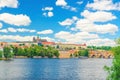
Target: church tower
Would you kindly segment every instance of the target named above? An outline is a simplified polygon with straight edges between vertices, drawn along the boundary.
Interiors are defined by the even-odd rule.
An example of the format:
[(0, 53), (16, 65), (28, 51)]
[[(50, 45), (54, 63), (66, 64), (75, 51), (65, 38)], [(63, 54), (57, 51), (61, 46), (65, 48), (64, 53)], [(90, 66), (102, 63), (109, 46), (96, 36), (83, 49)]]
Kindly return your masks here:
[(36, 40), (34, 36), (33, 38), (33, 42), (36, 42)]

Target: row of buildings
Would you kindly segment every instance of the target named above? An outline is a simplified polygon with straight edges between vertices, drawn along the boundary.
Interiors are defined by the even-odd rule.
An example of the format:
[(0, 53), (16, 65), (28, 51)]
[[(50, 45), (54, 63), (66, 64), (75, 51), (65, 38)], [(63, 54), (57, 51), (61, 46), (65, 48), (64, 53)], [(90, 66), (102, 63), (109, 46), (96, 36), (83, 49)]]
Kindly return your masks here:
[(33, 41), (25, 41), (11, 42), (0, 42), (0, 50), (4, 49), (2, 48), (6, 46), (12, 46), (10, 45), (17, 47), (23, 47), (21, 48), (29, 47), (33, 45), (37, 45), (41, 46), (42, 45), (46, 47), (46, 46), (50, 46), (55, 48), (59, 50), (60, 51), (74, 50), (72, 49), (77, 50), (83, 48), (87, 48), (86, 44), (70, 44), (60, 43), (50, 42), (45, 39), (41, 39), (38, 35), (37, 37), (33, 37)]
[[(87, 45), (85, 44), (70, 44), (62, 43), (58, 42), (60, 43), (50, 42), (45, 39), (42, 39), (38, 37), (33, 37), (33, 41), (26, 41), (12, 42), (0, 42), (0, 50), (4, 50), (2, 49), (6, 46), (11, 46), (11, 45), (15, 47), (18, 47), (25, 48), (29, 47), (33, 45), (40, 45), (38, 46), (44, 45), (42, 46), (46, 47), (50, 46), (55, 48), (59, 51), (60, 55), (59, 57), (62, 58), (70, 58), (70, 55), (73, 54), (77, 53), (79, 50), (83, 49), (87, 49)], [(89, 57), (93, 58), (91, 57), (93, 57), (108, 58), (113, 56), (113, 54), (112, 53), (108, 51), (105, 51), (101, 50), (103, 51), (95, 50), (97, 51), (93, 50), (89, 50)]]

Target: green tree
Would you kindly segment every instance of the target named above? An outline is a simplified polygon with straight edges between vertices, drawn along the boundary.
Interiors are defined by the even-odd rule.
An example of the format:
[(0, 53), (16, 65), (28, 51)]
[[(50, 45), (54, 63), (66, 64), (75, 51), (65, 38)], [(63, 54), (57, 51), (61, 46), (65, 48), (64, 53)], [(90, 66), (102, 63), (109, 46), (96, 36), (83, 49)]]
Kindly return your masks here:
[(59, 55), (60, 55), (58, 50), (54, 50), (54, 57), (55, 55), (58, 59)]
[[(113, 47), (112, 50), (114, 54), (114, 58), (112, 64), (112, 66), (111, 67), (105, 66), (104, 68), (108, 73), (108, 75), (107, 80), (120, 80), (120, 46), (115, 46), (117, 47)], [(120, 39), (119, 37), (116, 41), (117, 44), (120, 44)]]
[(88, 49), (83, 49), (85, 50), (81, 50), (78, 52), (79, 56), (88, 56), (88, 53), (89, 55)]
[(107, 78), (107, 80), (120, 80), (120, 46), (116, 47), (115, 46), (112, 50), (114, 54), (114, 58), (112, 64), (112, 66), (111, 67), (105, 66), (105, 68), (104, 66), (105, 70), (107, 70), (108, 74), (109, 74)]
[(71, 59), (73, 56), (71, 53), (70, 55)]
[(8, 59), (13, 57), (13, 53), (11, 52), (11, 48), (9, 47), (4, 47), (3, 50), (4, 56), (7, 60)]
[(16, 47), (12, 47), (14, 55), (16, 56), (18, 52), (18, 48)]
[(4, 51), (0, 51), (0, 58), (2, 58), (3, 52)]

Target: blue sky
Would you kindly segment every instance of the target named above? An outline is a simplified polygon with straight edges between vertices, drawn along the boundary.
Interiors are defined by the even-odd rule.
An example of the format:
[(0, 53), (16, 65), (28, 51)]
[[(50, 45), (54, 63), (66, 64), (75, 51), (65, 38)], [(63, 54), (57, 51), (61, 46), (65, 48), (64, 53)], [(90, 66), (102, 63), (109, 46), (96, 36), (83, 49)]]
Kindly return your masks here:
[(118, 0), (46, 0), (0, 0), (0, 41), (28, 41), (32, 40), (32, 37), (38, 35), (42, 38), (46, 39), (49, 41), (61, 42), (68, 43), (81, 43), (79, 44), (85, 43), (88, 45), (98, 45), (96, 46), (103, 45), (108, 45), (112, 46), (115, 45), (114, 39), (120, 37), (120, 22), (120, 1)]

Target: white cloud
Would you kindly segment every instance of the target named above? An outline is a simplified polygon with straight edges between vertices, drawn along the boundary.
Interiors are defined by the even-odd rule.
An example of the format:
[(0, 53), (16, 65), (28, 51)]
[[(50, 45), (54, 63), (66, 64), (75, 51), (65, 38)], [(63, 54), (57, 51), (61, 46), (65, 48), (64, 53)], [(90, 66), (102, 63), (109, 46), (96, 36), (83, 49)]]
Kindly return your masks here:
[(75, 2), (80, 5), (83, 4), (83, 1), (77, 1), (79, 2)]
[(76, 27), (74, 28), (81, 30), (79, 31), (93, 32), (104, 34), (107, 33), (113, 34), (118, 31), (118, 27), (116, 25), (112, 24), (108, 23), (110, 24), (107, 24), (101, 25), (95, 24), (86, 19), (80, 19), (82, 20), (78, 20), (76, 24)]
[(1, 24), (3, 23), (0, 23), (0, 27), (1, 29), (3, 25)]
[(115, 46), (116, 45), (114, 41), (115, 40), (113, 40), (106, 38), (101, 38), (96, 34), (91, 34), (87, 32), (78, 32), (74, 34), (71, 33), (66, 31), (61, 31), (55, 34), (55, 38), (59, 39), (60, 42), (73, 43), (82, 43), (80, 44), (85, 43), (88, 45), (93, 46)]
[(116, 25), (112, 24), (106, 24), (104, 25), (95, 25), (96, 31), (94, 32), (105, 34), (105, 33), (116, 34), (114, 33), (118, 31), (118, 27)]
[(47, 13), (45, 12), (44, 11), (43, 16), (47, 17)]
[(77, 9), (74, 7), (68, 5), (66, 6), (62, 6), (62, 8), (72, 11), (77, 12)]
[(53, 11), (52, 13), (53, 7), (46, 7), (41, 9), (43, 10), (41, 11), (45, 11), (43, 12), (43, 16), (47, 17), (51, 17), (55, 15), (54, 14)]
[(65, 42), (77, 43), (81, 43), (86, 41), (87, 39), (91, 40), (89, 39), (95, 39), (100, 37), (96, 34), (91, 34), (87, 32), (81, 32), (73, 33), (75, 34), (65, 31), (61, 31), (55, 34), (55, 38), (62, 40)]
[(105, 22), (110, 21), (116, 19), (116, 15), (115, 17), (112, 13), (103, 11), (90, 12), (87, 10), (86, 10), (80, 14), (85, 17), (87, 19), (93, 22)]
[(48, 37), (41, 37), (41, 39), (46, 39), (48, 41), (56, 41), (52, 38)]
[[(32, 41), (34, 36), (26, 36), (14, 35), (0, 35), (0, 41)], [(55, 41), (55, 40), (49, 37), (41, 37), (42, 39), (46, 39), (48, 41)]]
[(50, 12), (45, 12), (44, 11), (43, 16), (48, 17), (53, 17), (54, 15), (54, 13), (49, 11)]
[(74, 35), (69, 32), (65, 31), (61, 31), (55, 34), (55, 36), (56, 38), (68, 41), (70, 39), (73, 37), (73, 36)]
[(10, 32), (17, 32), (17, 30), (13, 28), (9, 27), (8, 30)]
[(6, 29), (1, 29), (0, 32), (6, 33), (9, 32), (29, 32), (32, 33), (37, 31), (35, 30), (28, 29), (22, 28), (14, 28), (10, 27)]
[(79, 32), (74, 35), (77, 37), (79, 38), (77, 39), (93, 39), (98, 38), (100, 37), (96, 34), (91, 34), (87, 32)]
[(74, 27), (70, 28), (71, 31), (76, 31), (78, 30)]
[(0, 32), (4, 33), (8, 33), (7, 29), (4, 29), (0, 30)]
[(0, 8), (8, 7), (13, 8), (17, 8), (18, 6), (18, 1), (16, 0), (0, 0)]
[(0, 41), (32, 41), (33, 37), (34, 36), (26, 36), (14, 35), (0, 35)]
[(50, 17), (54, 16), (53, 12), (48, 12), (48, 17)]
[(72, 19), (68, 18), (65, 20), (61, 22), (57, 22), (62, 26), (70, 26), (77, 20), (79, 19), (75, 16), (73, 16)]
[(61, 22), (57, 22), (61, 25), (64, 26), (69, 26), (73, 24), (74, 22), (74, 21), (68, 18), (68, 19), (65, 20)]
[(56, 3), (57, 6), (66, 6), (67, 4), (68, 3), (64, 0), (57, 0)]
[(36, 30), (32, 30), (23, 28), (17, 28), (19, 29), (15, 29), (19, 32), (30, 32), (31, 33), (36, 32)]
[(48, 30), (44, 30), (44, 31), (37, 32), (37, 34), (52, 34), (53, 32), (53, 30), (49, 29)]
[(9, 24), (17, 26), (28, 26), (31, 22), (30, 18), (26, 15), (21, 14), (19, 15), (15, 15), (8, 13), (4, 13), (0, 14), (0, 21), (2, 21)]
[(87, 8), (89, 8), (95, 10), (120, 10), (120, 2), (115, 3), (111, 2), (114, 0), (94, 0), (94, 2), (92, 3), (87, 4)]
[(69, 5), (67, 3), (65, 0), (57, 0), (56, 2), (56, 6), (60, 6), (64, 9), (66, 9), (72, 11), (77, 12), (77, 9), (76, 8)]
[(87, 43), (85, 44), (92, 46), (115, 46), (116, 45), (115, 41), (107, 38), (102, 38), (104, 39), (100, 38), (97, 38), (99, 39), (94, 39), (87, 41)]
[(53, 7), (46, 7), (41, 9), (44, 11), (52, 11), (53, 9)]

